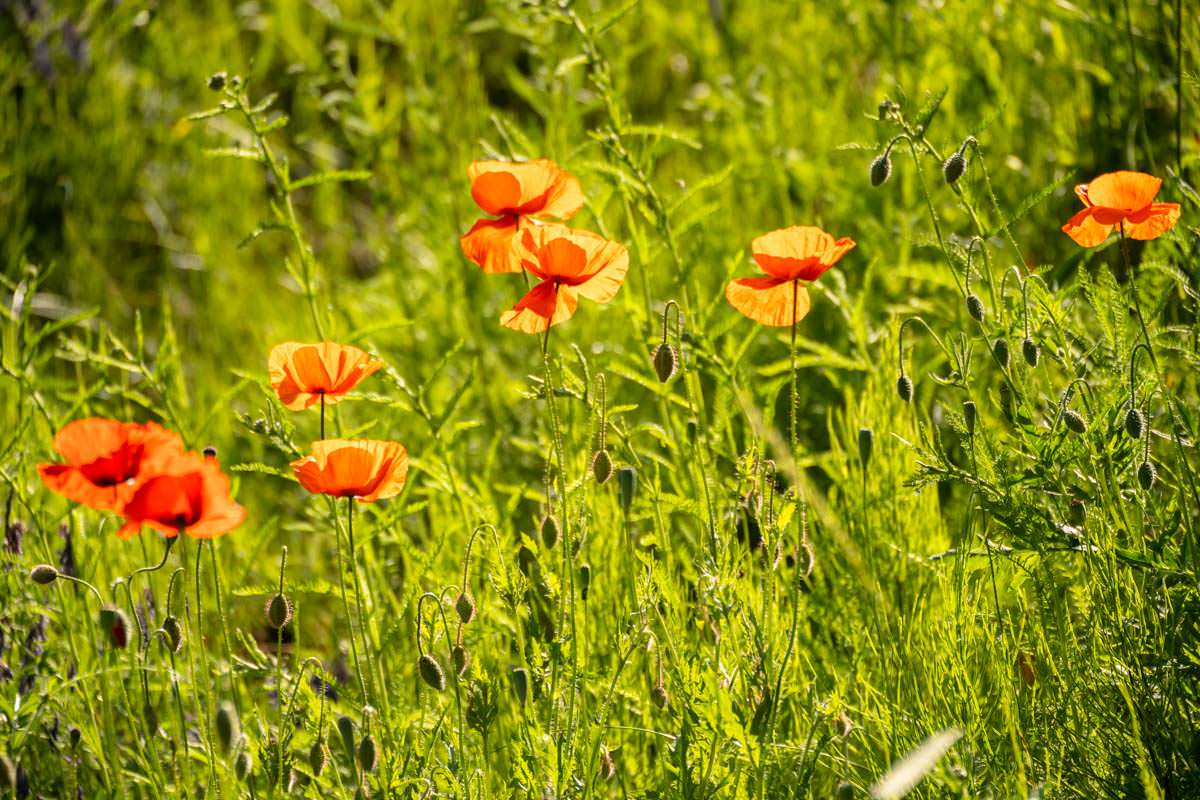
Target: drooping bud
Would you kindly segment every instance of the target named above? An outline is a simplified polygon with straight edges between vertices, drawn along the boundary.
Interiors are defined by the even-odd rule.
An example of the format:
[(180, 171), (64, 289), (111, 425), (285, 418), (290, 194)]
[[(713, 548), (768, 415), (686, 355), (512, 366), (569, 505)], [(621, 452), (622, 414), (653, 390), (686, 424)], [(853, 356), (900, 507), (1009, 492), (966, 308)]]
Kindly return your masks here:
[(469, 668), (471, 660), (469, 651), (462, 645), (458, 644), (453, 647), (451, 653), (451, 659), (454, 666), (455, 674), (460, 677), (464, 675)]
[(1139, 484), (1144, 491), (1150, 491), (1157, 479), (1157, 471), (1152, 461), (1146, 460), (1139, 467), (1137, 475)]
[(418, 669), (421, 677), (427, 685), (439, 692), (444, 691), (445, 687), (445, 675), (441, 666), (433, 656), (429, 654), (422, 654), (418, 661)]
[(336, 720), (335, 725), (337, 729), (344, 748), (349, 757), (353, 758), (356, 752), (356, 744), (354, 728), (354, 724), (351, 718), (345, 715), (341, 715)]
[(900, 375), (896, 384), (897, 393), (901, 400), (906, 403), (911, 402), (913, 395), (913, 381), (906, 375)]
[(240, 722), (235, 708), (230, 702), (224, 701), (218, 707), (216, 715), (215, 725), (219, 741), (223, 752), (228, 752), (240, 735)]
[(476, 605), (472, 594), (468, 588), (459, 594), (455, 604), (455, 608), (460, 620), (464, 625), (469, 623), (474, 619), (476, 612)]
[(670, 702), (670, 697), (664, 685), (658, 684), (652, 689), (651, 696), (652, 701), (658, 709), (663, 710), (669, 706)]
[(514, 692), (521, 706), (524, 707), (528, 696), (529, 680), (528, 671), (522, 667), (514, 667), (510, 672), (510, 678)]
[(1127, 412), (1124, 421), (1124, 425), (1126, 432), (1130, 438), (1137, 440), (1141, 439), (1144, 429), (1144, 416), (1141, 410), (1132, 406)]
[(977, 294), (971, 293), (966, 296), (965, 304), (968, 314), (971, 318), (980, 323), (984, 322), (985, 314), (985, 310), (981, 299)]
[(101, 608), (99, 618), (101, 627), (105, 631), (113, 645), (119, 648), (123, 648), (128, 644), (130, 627), (130, 620), (123, 610), (115, 606), (107, 605)]
[(964, 154), (960, 148), (950, 155), (944, 162), (942, 168), (943, 176), (947, 184), (955, 184), (965, 171), (966, 163)]
[(291, 601), (284, 594), (274, 594), (267, 602), (264, 608), (264, 615), (269, 625), (276, 629), (281, 629), (290, 623), (293, 617), (293, 609)]
[(977, 408), (975, 402), (970, 400), (963, 401), (963, 411), (964, 421), (968, 436), (974, 437), (977, 418)]
[(617, 472), (618, 490), (619, 488), (618, 498), (622, 513), (628, 515), (636, 492), (637, 484), (637, 474), (633, 467), (621, 467)]
[(235, 773), (240, 781), (246, 781), (253, 769), (253, 759), (247, 749), (242, 749), (238, 754), (235, 760)]
[(378, 751), (373, 737), (369, 733), (362, 738), (357, 751), (357, 760), (360, 768), (364, 771), (368, 772), (372, 771), (376, 768), (378, 760)]
[(1005, 338), (1001, 337), (994, 341), (992, 349), (993, 355), (996, 360), (1004, 369), (1008, 369), (1010, 365), (1010, 351), (1008, 343)]
[(654, 370), (660, 382), (666, 383), (674, 376), (678, 367), (678, 354), (675, 346), (665, 341), (656, 347), (652, 354), (652, 359)]
[(1029, 367), (1037, 367), (1040, 357), (1040, 349), (1038, 345), (1032, 338), (1026, 337), (1022, 343), (1022, 353), (1025, 361)]
[(308, 764), (314, 777), (319, 777), (328, 763), (328, 752), (322, 737), (318, 737), (311, 746), (308, 755)]
[(1086, 521), (1087, 509), (1086, 503), (1080, 498), (1076, 497), (1071, 500), (1068, 507), (1069, 513), (1069, 518), (1072, 524), (1078, 527), (1084, 525)]
[(184, 637), (182, 626), (178, 618), (172, 616), (168, 616), (163, 620), (162, 629), (172, 653), (179, 653), (183, 645)]
[(877, 156), (871, 161), (869, 173), (870, 182), (873, 187), (879, 187), (889, 179), (892, 169), (890, 157), (887, 153), (882, 153)]
[(592, 458), (591, 465), (592, 472), (597, 484), (602, 485), (606, 483), (612, 476), (614, 469), (614, 465), (607, 448), (602, 448), (595, 451)]
[(873, 431), (868, 428), (861, 428), (858, 433), (858, 451), (861, 464), (864, 470), (868, 467), (872, 456), (873, 446)]
[(1088, 426), (1086, 419), (1078, 412), (1073, 409), (1066, 409), (1063, 414), (1064, 421), (1068, 428), (1073, 432), (1081, 435), (1087, 432)]
[(540, 533), (543, 544), (549, 549), (553, 549), (557, 544), (559, 540), (561, 532), (557, 519), (552, 515), (547, 514), (542, 520), (540, 526)]
[(207, 85), (210, 90), (219, 92), (225, 88), (227, 81), (227, 73), (224, 71), (220, 71), (208, 76)]
[(46, 585), (55, 581), (59, 574), (58, 570), (54, 567), (48, 564), (38, 564), (33, 567), (30, 572), (30, 577), (33, 582), (42, 585)]
[(585, 601), (588, 599), (590, 585), (591, 581), (592, 571), (589, 564), (585, 563), (579, 567), (579, 582), (581, 595), (581, 599)]

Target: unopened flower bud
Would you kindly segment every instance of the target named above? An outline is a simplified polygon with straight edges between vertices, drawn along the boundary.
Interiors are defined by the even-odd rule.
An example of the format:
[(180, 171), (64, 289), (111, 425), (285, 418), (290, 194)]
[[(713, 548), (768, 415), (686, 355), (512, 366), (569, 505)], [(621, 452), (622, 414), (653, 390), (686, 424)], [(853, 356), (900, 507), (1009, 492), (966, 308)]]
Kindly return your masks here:
[(595, 451), (592, 458), (591, 465), (592, 472), (597, 484), (602, 485), (606, 483), (612, 476), (614, 468), (613, 462), (607, 448), (602, 448)]
[(670, 703), (670, 696), (666, 689), (662, 684), (658, 684), (652, 689), (651, 696), (652, 701), (657, 708), (661, 710), (666, 709)]
[(216, 715), (216, 731), (223, 752), (228, 752), (234, 743), (240, 736), (240, 723), (235, 707), (226, 700), (219, 705)]
[(428, 686), (440, 692), (445, 689), (445, 675), (441, 666), (433, 656), (429, 654), (422, 654), (418, 661), (418, 669), (421, 677)]
[(1040, 357), (1040, 349), (1038, 345), (1032, 338), (1026, 337), (1022, 343), (1022, 352), (1024, 359), (1029, 367), (1037, 367)]
[(558, 543), (561, 533), (560, 527), (556, 518), (552, 515), (547, 514), (542, 520), (539, 531), (544, 545), (549, 549), (553, 549)]
[(974, 401), (968, 400), (963, 402), (963, 413), (965, 425), (968, 435), (974, 437), (977, 418), (977, 408)]
[(235, 773), (240, 781), (246, 781), (250, 775), (253, 769), (253, 760), (248, 750), (242, 749), (238, 754), (235, 760)]
[(318, 737), (310, 747), (308, 755), (308, 764), (314, 777), (319, 777), (328, 763), (328, 752), (322, 737)]
[(913, 393), (913, 381), (906, 375), (900, 375), (896, 384), (897, 393), (901, 400), (907, 403), (912, 401)]
[(168, 616), (163, 620), (162, 629), (167, 641), (169, 648), (172, 653), (179, 653), (182, 647), (184, 636), (182, 626), (178, 618), (173, 616)]
[(1155, 466), (1151, 461), (1143, 461), (1139, 467), (1137, 475), (1139, 484), (1144, 491), (1150, 491), (1157, 479), (1157, 472)]
[(48, 564), (38, 564), (33, 567), (30, 572), (30, 576), (31, 580), (40, 585), (46, 585), (55, 581), (59, 574), (58, 570), (54, 567)]
[(1010, 365), (1010, 351), (1008, 343), (1005, 338), (1001, 337), (994, 341), (992, 349), (993, 355), (998, 364), (1003, 368), (1007, 370)]
[(464, 675), (470, 666), (471, 659), (469, 651), (462, 645), (458, 644), (453, 647), (451, 651), (451, 659), (454, 666), (455, 674), (460, 677)]
[(965, 170), (966, 164), (965, 158), (961, 149), (951, 154), (944, 162), (942, 168), (943, 176), (947, 184), (954, 184), (961, 177)]
[(115, 606), (107, 605), (101, 608), (99, 618), (101, 626), (108, 636), (112, 644), (118, 648), (123, 648), (128, 644), (130, 627), (130, 620), (123, 610)]
[(353, 758), (356, 752), (356, 745), (354, 728), (354, 724), (351, 718), (345, 715), (341, 715), (336, 720), (335, 725), (337, 729), (344, 748), (348, 756)]
[(590, 565), (584, 562), (579, 569), (579, 582), (581, 597), (585, 602), (588, 598), (592, 572)]
[(213, 91), (221, 91), (225, 88), (227, 81), (227, 73), (224, 71), (220, 71), (213, 74), (208, 78), (207, 83), (208, 88)]
[(873, 431), (868, 428), (861, 428), (858, 433), (858, 450), (859, 456), (863, 469), (867, 468), (871, 460), (873, 448)]
[(892, 169), (892, 165), (888, 154), (885, 153), (877, 155), (871, 162), (869, 172), (870, 182), (873, 187), (879, 187), (889, 179)]
[(281, 629), (290, 623), (293, 617), (293, 609), (291, 601), (284, 594), (276, 594), (269, 599), (264, 608), (264, 615), (269, 625), (276, 629)]
[(652, 355), (652, 359), (654, 370), (660, 382), (666, 383), (674, 376), (678, 367), (678, 354), (674, 345), (664, 341), (655, 348)]
[(376, 768), (378, 760), (378, 751), (373, 736), (367, 734), (362, 738), (357, 751), (357, 760), (360, 768), (364, 771), (368, 772), (372, 771)]
[(973, 292), (966, 296), (965, 302), (967, 311), (970, 317), (976, 321), (982, 323), (985, 317), (985, 310), (981, 298)]
[(1125, 414), (1124, 425), (1125, 429), (1129, 437), (1135, 440), (1140, 440), (1144, 431), (1144, 416), (1140, 409), (1132, 407)]
[(1078, 412), (1073, 409), (1066, 409), (1063, 414), (1064, 422), (1071, 431), (1077, 434), (1082, 434), (1086, 433), (1088, 426), (1086, 419)]
[(455, 608), (460, 620), (464, 625), (469, 623), (474, 619), (476, 612), (476, 605), (472, 594), (468, 588), (459, 594), (455, 604)]
[(528, 671), (522, 667), (514, 667), (510, 672), (510, 678), (514, 692), (522, 708), (525, 704), (528, 696), (529, 680)]
[(617, 470), (618, 492), (619, 504), (623, 513), (627, 515), (632, 505), (637, 486), (637, 474), (633, 467), (623, 467)]

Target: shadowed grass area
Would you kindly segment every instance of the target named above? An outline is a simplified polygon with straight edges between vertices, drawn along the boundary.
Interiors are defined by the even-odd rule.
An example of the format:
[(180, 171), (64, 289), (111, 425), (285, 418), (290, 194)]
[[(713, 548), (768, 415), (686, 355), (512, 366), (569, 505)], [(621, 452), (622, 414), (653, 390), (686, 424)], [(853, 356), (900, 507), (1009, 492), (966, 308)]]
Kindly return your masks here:
[[(5, 797), (860, 797), (913, 796), (1190, 798), (1200, 791), (1198, 396), (1196, 57), (1200, 32), (1184, 3), (782, 2), (495, 2), (53, 3), (0, 1), (0, 256), (4, 265), (0, 448), (7, 545), (0, 574), (0, 793)], [(628, 246), (632, 266), (612, 303), (586, 302), (544, 341), (497, 324), (528, 287), (519, 275), (486, 275), (464, 257), (458, 240), (479, 216), (465, 171), (472, 159), (552, 158), (580, 178), (588, 203), (570, 222)], [(87, 416), (160, 421), (194, 449), (213, 445), (248, 520), (212, 542), (115, 537), (119, 518), (66, 502), (37, 478), (61, 426)], [(319, 411), (286, 411), (267, 380), (267, 351), (280, 341), (352, 343), (387, 362), (326, 415), (327, 436), (403, 441), (412, 462), (402, 494), (348, 512), (348, 502), (306, 494), (288, 468), (319, 435)], [(725, 284), (758, 273), (748, 247), (759, 234), (799, 223), (856, 239), (856, 248), (812, 286), (812, 311), (795, 329), (758, 326), (728, 305)], [(1162, 177), (1159, 201), (1181, 203), (1180, 223), (1159, 239), (1080, 248), (1059, 229), (1081, 206), (1072, 187), (1125, 168)], [(650, 355), (663, 342), (677, 349), (677, 371), (661, 382)], [(871, 163), (888, 152), (888, 180), (872, 186)], [(964, 175), (948, 183), (943, 162), (960, 150)]]

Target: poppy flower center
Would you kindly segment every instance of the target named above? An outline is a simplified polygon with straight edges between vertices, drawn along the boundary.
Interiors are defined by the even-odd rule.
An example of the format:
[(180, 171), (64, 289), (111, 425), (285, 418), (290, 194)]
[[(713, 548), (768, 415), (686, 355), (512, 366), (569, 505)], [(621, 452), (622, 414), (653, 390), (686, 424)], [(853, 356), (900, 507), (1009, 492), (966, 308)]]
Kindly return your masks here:
[(122, 484), (136, 477), (139, 471), (144, 448), (141, 444), (125, 445), (112, 454), (95, 460), (79, 468), (84, 477), (97, 487), (108, 488)]

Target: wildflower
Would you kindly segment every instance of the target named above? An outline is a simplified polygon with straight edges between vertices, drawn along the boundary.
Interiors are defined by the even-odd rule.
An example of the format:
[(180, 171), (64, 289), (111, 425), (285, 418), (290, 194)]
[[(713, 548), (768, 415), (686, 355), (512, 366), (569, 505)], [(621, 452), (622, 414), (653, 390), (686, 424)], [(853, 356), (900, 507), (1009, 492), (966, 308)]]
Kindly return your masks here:
[(69, 499), (99, 510), (120, 510), (155, 468), (154, 463), (183, 453), (183, 444), (179, 436), (152, 422), (142, 424), (106, 419), (91, 418), (73, 421), (62, 428), (54, 437), (54, 449), (66, 462), (38, 465), (39, 474), (45, 486)]
[(312, 454), (292, 462), (291, 466), (300, 484), (311, 493), (343, 497), (356, 497), (361, 502), (370, 502), (395, 496), (403, 489), (408, 473), (408, 456), (405, 447), (397, 442), (365, 440), (328, 439), (315, 442), (312, 447)]
[(501, 316), (500, 323), (505, 327), (528, 333), (541, 333), (573, 316), (580, 295), (601, 304), (611, 301), (621, 286), (629, 265), (628, 251), (624, 246), (587, 231), (575, 230), (559, 224), (552, 223), (528, 228), (521, 233), (522, 266), (540, 280), (512, 309)]
[(1074, 215), (1061, 229), (1082, 247), (1094, 247), (1104, 242), (1118, 225), (1123, 234), (1134, 239), (1149, 240), (1156, 238), (1172, 228), (1180, 216), (1180, 206), (1176, 203), (1154, 203), (1162, 180), (1144, 173), (1128, 171), (1120, 171), (1099, 176), (1090, 183), (1076, 186), (1075, 193), (1086, 207)]
[(117, 534), (126, 539), (139, 532), (143, 525), (148, 525), (171, 539), (181, 532), (198, 539), (213, 538), (224, 534), (243, 523), (246, 511), (231, 498), (229, 478), (221, 471), (216, 459), (202, 457), (194, 453), (180, 453), (163, 462), (152, 477), (146, 479), (120, 511), (126, 521)]
[(529, 218), (545, 216), (561, 220), (570, 219), (584, 204), (585, 198), (578, 180), (551, 160), (541, 159), (526, 162), (474, 161), (468, 169), (472, 197), (483, 211), (499, 219), (480, 218), (459, 241), (464, 254), (487, 273), (521, 272), (523, 263), (517, 235), (530, 224)]
[(819, 228), (807, 226), (794, 226), (766, 234), (755, 239), (752, 244), (753, 257), (767, 277), (737, 278), (727, 286), (726, 297), (735, 308), (748, 317), (765, 325), (784, 326), (794, 324), (807, 314), (811, 306), (809, 295), (804, 285), (815, 280), (844, 256), (856, 244), (851, 238), (836, 239)]
[(385, 364), (356, 347), (329, 342), (313, 343), (285, 342), (274, 347), (270, 352), (268, 365), (271, 383), (281, 402), (290, 410), (303, 410), (319, 403), (332, 404), (339, 402), (362, 380), (382, 368)]

